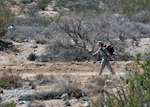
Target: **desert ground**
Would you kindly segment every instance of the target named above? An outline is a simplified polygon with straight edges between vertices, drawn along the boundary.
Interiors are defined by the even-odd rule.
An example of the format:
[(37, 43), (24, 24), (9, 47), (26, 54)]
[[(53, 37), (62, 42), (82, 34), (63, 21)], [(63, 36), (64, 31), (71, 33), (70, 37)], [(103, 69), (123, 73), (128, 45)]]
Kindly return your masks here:
[[(98, 107), (93, 104), (99, 101), (104, 104), (107, 99), (105, 95), (107, 92), (107, 96), (112, 95), (118, 95), (118, 93), (122, 94), (121, 86), (126, 93), (129, 87), (125, 80), (123, 85), (121, 83), (124, 78), (129, 78), (133, 76), (130, 70), (132, 68), (141, 71), (139, 66), (136, 65), (132, 57), (138, 53), (142, 53), (143, 57), (144, 57), (145, 52), (149, 52), (150, 40), (150, 22), (149, 18), (150, 14), (149, 9), (149, 2), (145, 0), (141, 1), (137, 0), (137, 2), (131, 1), (131, 5), (127, 6), (129, 0), (125, 0), (128, 2), (121, 3), (120, 0), (109, 1), (105, 0), (101, 1), (97, 0), (93, 1), (91, 0), (87, 0), (84, 2), (80, 0), (74, 1), (76, 0), (62, 2), (62, 0), (0, 0), (0, 13), (2, 16), (0, 20), (1, 24), (0, 29), (0, 37), (1, 35), (0, 44), (0, 107), (74, 107)], [(115, 46), (116, 54), (113, 61), (110, 62), (116, 74), (112, 76), (109, 70), (105, 68), (102, 75), (98, 75), (100, 62), (93, 60), (95, 59), (79, 62), (75, 61), (67, 62), (58, 61), (44, 62), (40, 62), (28, 60), (28, 58), (32, 53), (38, 56), (47, 55), (46, 48), (48, 44), (52, 46), (52, 50), (59, 46), (59, 43), (73, 46), (82, 44), (90, 45), (85, 47), (88, 51), (91, 51), (95, 43), (99, 39), (114, 45)], [(14, 44), (11, 46), (5, 47), (8, 49), (3, 48), (3, 44), (1, 43), (3, 39)], [(71, 48), (69, 47), (64, 50), (68, 54), (66, 50)], [(63, 59), (67, 58), (64, 53)], [(76, 53), (76, 48), (72, 50)], [(128, 60), (126, 61), (117, 61), (119, 60)], [(52, 56), (47, 61), (51, 60)], [(53, 53), (50, 49), (48, 51)]]
[[(74, 86), (75, 84), (80, 88), (85, 89), (85, 86), (91, 78), (95, 78), (99, 77), (98, 73), (99, 69), (99, 61), (94, 61), (74, 62), (75, 61), (69, 62), (42, 62), (30, 61), (26, 58), (28, 57), (30, 53), (34, 53), (40, 55), (40, 54), (44, 54), (45, 52), (46, 45), (37, 44), (31, 43), (21, 43), (13, 42), (13, 45), (20, 51), (1, 51), (0, 54), (0, 71), (1, 75), (5, 75), (6, 72), (10, 72), (15, 75), (19, 75), (22, 78), (26, 80), (33, 80), (39, 75), (42, 75), (50, 77), (53, 82), (50, 84), (42, 85), (37, 82), (38, 80), (36, 82), (34, 81), (34, 84), (36, 84), (36, 89), (35, 86), (33, 90), (30, 86), (25, 84), (22, 88), (16, 89), (3, 89), (3, 92), (0, 94), (3, 102), (15, 101), (17, 103), (17, 107), (30, 107), (32, 103), (31, 104), (32, 101), (24, 99), (22, 100), (18, 100), (22, 98), (20, 96), (30, 95), (30, 94), (43, 92), (44, 91), (53, 91), (58, 89), (64, 82), (68, 83), (69, 80), (70, 81), (75, 81)], [(45, 105), (47, 107), (65, 107), (66, 105), (70, 106), (75, 107), (87, 106), (89, 102), (86, 100), (73, 98), (66, 101), (65, 99), (65, 101), (61, 99), (52, 99), (42, 100), (36, 99), (38, 102), (33, 102), (37, 104), (33, 107), (45, 107), (43, 106), (38, 106), (39, 102)], [(127, 72), (125, 68), (130, 68), (133, 64), (135, 62), (131, 61), (117, 61), (113, 60), (115, 61), (111, 61), (111, 64), (115, 71), (116, 71), (116, 75), (111, 75), (111, 74), (106, 67), (105, 69), (102, 76), (107, 76), (112, 79), (112, 78), (119, 79), (120, 76), (125, 76)], [(71, 78), (67, 81), (67, 77)], [(57, 86), (56, 84), (54, 85), (55, 82), (57, 81)]]
[[(97, 75), (97, 74), (99, 70), (99, 66), (100, 62), (98, 61), (93, 61), (75, 62), (76, 61), (68, 62), (42, 62), (30, 61), (26, 58), (30, 55), (29, 54), (33, 53), (37, 55), (40, 55), (45, 53), (45, 49), (47, 45), (26, 43), (19, 43), (13, 42), (18, 51), (1, 51), (0, 54), (1, 55), (0, 62), (1, 71), (6, 71), (11, 69), (14, 73), (19, 73), (23, 75), (36, 74), (45, 74), (54, 75), (66, 73), (66, 74), (70, 74), (79, 75), (77, 74), (86, 75), (93, 75), (91, 74)], [(125, 68), (132, 66), (133, 61), (115, 61), (115, 60), (110, 62), (112, 66), (118, 75), (120, 74), (118, 73), (125, 71)], [(103, 73), (104, 74), (109, 74), (107, 67), (106, 67)]]

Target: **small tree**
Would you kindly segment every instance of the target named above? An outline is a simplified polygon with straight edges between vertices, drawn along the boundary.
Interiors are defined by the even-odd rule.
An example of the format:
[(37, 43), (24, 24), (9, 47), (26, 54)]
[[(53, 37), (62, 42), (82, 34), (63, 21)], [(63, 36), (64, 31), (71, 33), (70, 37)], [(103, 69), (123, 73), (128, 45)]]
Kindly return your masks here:
[[(82, 15), (78, 15), (78, 16), (74, 14), (66, 16), (63, 17), (59, 26), (60, 26), (61, 30), (67, 34), (75, 43), (75, 45), (86, 50), (93, 51), (96, 43), (99, 40), (108, 41), (109, 39), (108, 35), (109, 29), (108, 18), (104, 16), (105, 17), (101, 16), (100, 17), (90, 13), (84, 14), (82, 12)], [(91, 47), (91, 50), (88, 49), (88, 46)]]
[(6, 1), (2, 0), (0, 2), (0, 38), (4, 36), (5, 36), (5, 35), (7, 31), (7, 27), (12, 20), (13, 19), (12, 15), (13, 16), (11, 13), (10, 9), (6, 8), (8, 7), (4, 5), (4, 2)]

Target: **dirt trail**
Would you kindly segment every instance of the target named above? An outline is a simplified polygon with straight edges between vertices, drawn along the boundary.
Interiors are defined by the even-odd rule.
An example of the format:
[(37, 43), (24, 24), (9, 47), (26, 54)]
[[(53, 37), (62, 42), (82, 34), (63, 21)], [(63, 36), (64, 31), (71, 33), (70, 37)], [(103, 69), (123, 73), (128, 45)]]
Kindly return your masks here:
[[(29, 76), (41, 74), (50, 75), (62, 75), (66, 74), (73, 75), (78, 75), (82, 76), (86, 75), (97, 75), (99, 70), (99, 62), (90, 61), (80, 62), (46, 62), (48, 63), (40, 62), (36, 62), (27, 60), (28, 55), (32, 53), (39, 55), (45, 53), (45, 49), (47, 45), (36, 44), (32, 43), (18, 43), (14, 42), (15, 47), (20, 51), (18, 52), (0, 52), (0, 71), (3, 72), (7, 72), (5, 71), (11, 72), (16, 74), (20, 74), (25, 76)], [(125, 71), (125, 68), (130, 67), (134, 64), (133, 63), (132, 61), (111, 61), (111, 64), (114, 69), (115, 70), (117, 75), (123, 75)], [(109, 75), (110, 73), (106, 67), (103, 74)]]
[[(98, 75), (99, 67), (99, 62), (61, 62), (49, 63), (51, 62), (46, 63), (34, 62), (29, 61), (27, 62), (22, 63), (6, 64), (0, 64), (0, 71), (5, 72), (12, 72), (12, 73), (21, 75), (23, 77), (31, 77), (42, 74), (43, 75), (65, 75), (82, 76), (91, 76)], [(116, 72), (116, 75), (122, 76), (123, 75), (126, 73), (125, 68), (131, 66), (133, 62), (121, 62), (114, 61), (110, 63)], [(103, 72), (103, 75), (109, 75), (111, 74), (107, 67), (106, 67)]]
[[(4, 77), (6, 72), (11, 73), (19, 75), (23, 78), (26, 78), (27, 80), (31, 80), (36, 85), (36, 89), (31, 89), (32, 86), (28, 85), (28, 81), (26, 81), (23, 85), (22, 90), (18, 89), (10, 90), (4, 90), (4, 92), (1, 97), (7, 101), (8, 100), (17, 101), (18, 103), (17, 107), (25, 107), (25, 104), (26, 106), (28, 102), (18, 102), (18, 99), (20, 95), (24, 95), (36, 93), (41, 91), (50, 90), (54, 90), (59, 86), (60, 88), (60, 83), (67, 81), (69, 82), (70, 80), (75, 82), (81, 89), (85, 89), (88, 83), (93, 84), (90, 80), (96, 77), (96, 78), (100, 76), (98, 74), (99, 70), (99, 66), (100, 64), (98, 61), (94, 62), (94, 61), (74, 62), (39, 62), (31, 61), (27, 60), (27, 57), (32, 53), (39, 55), (44, 54), (45, 52), (46, 45), (33, 44), (29, 43), (14, 43), (14, 44), (19, 51), (20, 52), (4, 52), (0, 51), (0, 75), (1, 77), (4, 73)], [(120, 78), (118, 77), (126, 75), (127, 71), (124, 69), (132, 67), (135, 63), (131, 61), (111, 61), (112, 68), (116, 71), (116, 75), (111, 75), (110, 71), (106, 67), (103, 72), (102, 77), (104, 76), (109, 77), (106, 79), (111, 79), (116, 82)], [(38, 75), (42, 75), (40, 74), (44, 75), (49, 76), (53, 83), (46, 85), (42, 85), (38, 84), (38, 82), (35, 77)], [(59, 107), (65, 104), (64, 103), (61, 99), (55, 99), (53, 100), (45, 100), (48, 102), (42, 101), (45, 105), (49, 105), (46, 107), (51, 107), (51, 105), (57, 105), (53, 107)], [(84, 106), (82, 105), (88, 101), (78, 100), (75, 99), (76, 104), (74, 103), (72, 107), (79, 107)], [(70, 99), (70, 102), (72, 102), (72, 99)], [(107, 81), (108, 83), (112, 81)], [(69, 81), (68, 79), (67, 77), (69, 77)]]

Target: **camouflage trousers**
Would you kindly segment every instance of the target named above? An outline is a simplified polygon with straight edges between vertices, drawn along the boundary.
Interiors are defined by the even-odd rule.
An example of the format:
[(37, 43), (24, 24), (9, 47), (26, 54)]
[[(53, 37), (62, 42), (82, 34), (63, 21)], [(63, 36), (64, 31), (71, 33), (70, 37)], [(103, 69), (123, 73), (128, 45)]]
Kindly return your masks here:
[(107, 67), (113, 75), (114, 73), (115, 75), (115, 72), (112, 67), (109, 61), (109, 58), (107, 57), (103, 57), (100, 64), (100, 70), (99, 75), (101, 75), (106, 65)]

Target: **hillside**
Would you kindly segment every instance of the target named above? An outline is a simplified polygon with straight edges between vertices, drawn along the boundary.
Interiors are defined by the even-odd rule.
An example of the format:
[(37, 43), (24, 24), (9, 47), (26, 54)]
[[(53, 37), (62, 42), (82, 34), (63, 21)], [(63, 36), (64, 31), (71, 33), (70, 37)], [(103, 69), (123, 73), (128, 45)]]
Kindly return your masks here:
[[(139, 7), (139, 11), (135, 13), (131, 16), (125, 16), (129, 13), (120, 14), (118, 11), (114, 12), (110, 12), (106, 10), (102, 12), (100, 11), (93, 12), (97, 7), (96, 3), (99, 1), (95, 1), (90, 5), (94, 8), (88, 8), (91, 2), (87, 0), (87, 1), (80, 4), (80, 0), (76, 2), (69, 2), (65, 1), (66, 4), (59, 1), (51, 1), (42, 0), (38, 1), (30, 0), (26, 1), (22, 0), (22, 1), (9, 2), (5, 4), (7, 4), (11, 10), (11, 12), (15, 15), (13, 19), (6, 27), (10, 25), (14, 25), (14, 28), (8, 31), (5, 38), (18, 42), (35, 42), (41, 44), (47, 44), (48, 46), (45, 55), (47, 57), (47, 61), (59, 61), (57, 60), (66, 61), (71, 61), (73, 60), (78, 61), (91, 60), (89, 53), (93, 52), (97, 49), (95, 45), (98, 40), (101, 40), (108, 44), (111, 44), (115, 49), (115, 59), (120, 61), (127, 60), (133, 60), (137, 53), (142, 53), (142, 57), (144, 57), (144, 53), (149, 51), (149, 37), (150, 33), (149, 18), (149, 11), (147, 5), (141, 12), (140, 9), (141, 7), (137, 4), (137, 8)], [(104, 0), (104, 6), (110, 6), (105, 3), (109, 3), (115, 5), (113, 2), (109, 2)], [(124, 7), (125, 4), (119, 8), (128, 9), (128, 7)], [(64, 56), (69, 53), (69, 58)], [(80, 6), (81, 5), (86, 8), (82, 9)], [(146, 5), (144, 2), (142, 6)], [(82, 11), (78, 12), (80, 8)], [(110, 10), (114, 7), (108, 9)], [(76, 7), (77, 4), (79, 7)], [(62, 50), (62, 52), (59, 51)]]
[[(14, 45), (18, 51), (13, 52), (11, 51), (0, 52), (1, 57), (0, 60), (1, 60), (0, 65), (1, 76), (8, 76), (7, 80), (11, 80), (12, 82), (11, 78), (22, 78), (21, 83), (19, 86), (19, 88), (11, 89), (8, 88), (1, 90), (1, 94), (0, 94), (4, 104), (7, 103), (5, 102), (10, 103), (11, 101), (15, 101), (17, 103), (17, 107), (26, 107), (27, 104), (30, 107), (28, 104), (32, 105), (32, 103), (35, 107), (39, 105), (44, 105), (50, 107), (59, 107), (65, 105), (68, 103), (72, 105), (72, 107), (86, 106), (85, 105), (85, 104), (89, 104), (89, 100), (81, 100), (83, 99), (78, 100), (74, 97), (70, 99), (70, 98), (67, 100), (63, 100), (63, 98), (57, 98), (59, 99), (51, 98), (46, 98), (42, 93), (45, 92), (50, 94), (51, 92), (54, 93), (53, 89), (57, 90), (62, 89), (60, 90), (65, 89), (65, 91), (68, 86), (68, 89), (73, 86), (75, 88), (74, 84), (75, 85), (77, 85), (76, 89), (77, 88), (84, 90), (89, 90), (86, 85), (89, 84), (93, 84), (92, 80), (93, 78), (95, 82), (98, 79), (99, 63), (98, 61), (94, 62), (95, 61), (75, 62), (76, 61), (68, 62), (35, 62), (27, 60), (27, 57), (31, 51), (32, 52), (39, 54), (44, 53), (46, 45), (45, 45), (26, 43), (19, 43), (13, 42)], [(130, 75), (130, 73), (124, 69), (134, 66), (134, 62), (132, 61), (113, 61), (111, 62), (112, 66), (116, 72), (116, 75), (111, 77), (110, 73), (107, 69), (107, 68), (104, 70), (103, 75), (108, 83), (109, 85), (109, 81), (114, 83), (112, 84), (116, 84), (115, 81), (118, 81), (120, 76), (126, 77)], [(29, 103), (30, 100), (29, 100), (25, 97), (29, 95), (34, 96), (34, 92), (36, 96), (41, 93), (41, 101), (37, 97), (37, 101), (32, 101)], [(65, 94), (67, 92), (63, 92), (61, 95)], [(34, 48), (35, 44), (37, 47), (38, 48)], [(72, 83), (67, 83), (72, 80)], [(111, 79), (115, 79), (112, 82)], [(61, 93), (61, 90), (57, 92)], [(66, 84), (67, 86), (63, 86), (63, 84), (65, 85)]]
[[(1, 62), (0, 61), (2, 70), (3, 71), (7, 70), (12, 69), (14, 73), (30, 73), (32, 74), (43, 73), (41, 72), (46, 73), (66, 73), (66, 74), (69, 73), (78, 72), (82, 73), (87, 72), (92, 73), (92, 72), (96, 73), (97, 72), (98, 74), (99, 66), (99, 61), (90, 61), (78, 62), (74, 61), (68, 62), (50, 62), (52, 63), (46, 62), (44, 63), (40, 62), (30, 61), (26, 58), (28, 57), (30, 53), (34, 53), (38, 55), (45, 53), (45, 51), (46, 45), (35, 44), (25, 43), (14, 43), (18, 51), (16, 52), (0, 52), (0, 53), (2, 57), (0, 58)], [(112, 65), (117, 72), (123, 72), (126, 67), (130, 67), (131, 64), (132, 66), (133, 61), (129, 61), (125, 62), (126, 61), (122, 61), (116, 62), (118, 61), (111, 61)], [(37, 46), (37, 48), (33, 48), (36, 46)], [(35, 73), (36, 72), (38, 73)]]
[[(115, 100), (111, 101), (118, 101), (120, 105), (130, 104), (126, 102), (126, 98), (131, 93), (136, 95), (130, 95), (131, 99), (127, 99), (132, 103), (149, 106), (149, 86), (150, 84), (148, 74), (142, 75), (143, 71), (149, 70), (149, 66), (150, 36), (150, 11), (149, 7), (150, 3), (149, 0), (136, 0), (136, 4), (134, 0), (114, 0), (70, 0), (11, 0), (1, 0), (0, 3), (0, 38), (0, 103), (0, 107), (59, 107), (65, 107), (69, 106), (74, 107), (99, 107), (101, 102), (103, 106), (106, 106), (107, 99), (114, 95)], [(96, 44), (100, 39), (106, 44), (111, 44), (115, 50), (113, 57), (114, 60), (110, 62), (113, 68), (116, 72), (116, 75), (111, 75), (106, 66), (102, 76), (98, 75), (99, 70), (100, 56), (94, 57), (92, 55), (97, 49)], [(131, 91), (134, 87), (130, 87), (130, 78), (131, 80), (131, 85), (137, 82), (135, 85), (135, 91)], [(134, 62), (141, 56), (141, 63)], [(140, 75), (134, 77), (134, 73)], [(135, 57), (138, 53), (139, 57)], [(144, 76), (147, 79), (143, 79)], [(141, 64), (143, 68), (139, 65)]]

